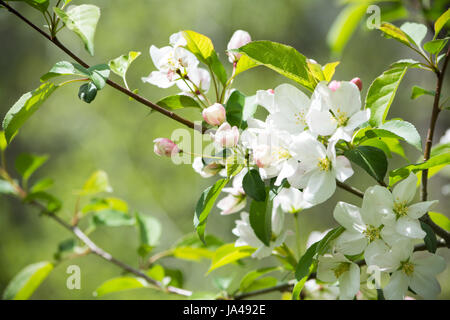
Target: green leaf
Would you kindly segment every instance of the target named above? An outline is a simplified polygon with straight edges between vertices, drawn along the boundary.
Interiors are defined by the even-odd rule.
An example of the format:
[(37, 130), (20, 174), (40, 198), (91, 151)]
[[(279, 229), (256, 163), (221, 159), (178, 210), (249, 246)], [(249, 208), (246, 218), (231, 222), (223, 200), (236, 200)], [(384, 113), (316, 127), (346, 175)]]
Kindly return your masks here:
[(249, 216), (250, 224), (255, 234), (266, 246), (270, 246), (270, 242), (272, 237), (272, 202), (267, 194), (265, 201), (259, 201), (253, 200), (250, 205)]
[(94, 37), (97, 24), (100, 17), (100, 10), (97, 6), (93, 5), (88, 5), (84, 4), (79, 6), (71, 5), (66, 12), (56, 7), (55, 6), (54, 11), (63, 22), (68, 29), (76, 33), (80, 37), (84, 44), (87, 51), (93, 56), (94, 54)]
[(55, 77), (67, 75), (74, 75), (82, 77), (86, 77), (89, 78), (89, 74), (87, 69), (80, 65), (75, 63), (73, 63), (66, 61), (60, 61), (55, 64), (47, 73), (42, 76), (41, 75), (40, 81), (45, 82)]
[(359, 144), (359, 145), (364, 146), (370, 146), (383, 150), (383, 151), (389, 159), (390, 158), (392, 157), (391, 151), (389, 147), (382, 139), (383, 138), (373, 138), (364, 141)]
[(31, 92), (24, 94), (13, 106), (8, 112), (5, 117), (3, 121), (3, 128), (5, 132), (5, 137), (7, 142), (10, 143), (13, 137), (27, 120), (39, 109), (42, 104), (58, 87), (58, 86), (52, 83), (44, 83), (38, 88)]
[(437, 55), (438, 54), (444, 49), (450, 38), (448, 37), (447, 37), (443, 39), (433, 40), (428, 42), (424, 44), (424, 49), (431, 54)]
[(140, 246), (138, 251), (144, 255), (151, 251), (154, 247), (158, 245), (162, 230), (160, 222), (155, 218), (150, 216), (146, 216), (138, 213), (135, 213), (136, 222), (136, 226), (139, 232)]
[(297, 82), (312, 92), (315, 86), (315, 80), (309, 70), (306, 57), (292, 47), (278, 43), (269, 41), (253, 41), (235, 50), (238, 52), (246, 55), (256, 63), (259, 65), (263, 65), (283, 75), (284, 76)]
[(426, 95), (435, 96), (435, 91), (427, 90), (418, 86), (413, 86), (411, 95), (411, 99), (416, 99), (419, 97), (423, 95)]
[(8, 144), (5, 137), (5, 133), (4, 131), (0, 131), (0, 152), (5, 151), (8, 145)]
[(187, 43), (186, 48), (194, 54), (200, 61), (209, 66), (222, 84), (225, 84), (227, 81), (227, 75), (225, 69), (219, 59), (212, 43), (211, 39), (199, 33), (190, 30), (182, 31), (183, 36)]
[(45, 210), (42, 212), (46, 214), (49, 213), (55, 213), (61, 209), (62, 205), (61, 201), (52, 195), (43, 191), (39, 191), (37, 192), (29, 193), (24, 200), (25, 203), (28, 203), (36, 201), (45, 206)]
[(258, 170), (252, 169), (247, 172), (243, 179), (242, 185), (244, 190), (246, 194), (252, 198), (257, 201), (264, 201), (266, 198), (266, 190), (264, 181), (261, 178)]
[(428, 212), (429, 215), (432, 221), (442, 228), (447, 231), (450, 231), (450, 219), (444, 215), (440, 213), (434, 212)]
[(27, 300), (47, 277), (54, 267), (53, 263), (47, 262), (40, 262), (28, 266), (19, 272), (11, 281), (6, 288), (3, 294), (3, 300)]
[(49, 0), (10, 0), (8, 1), (24, 2), (36, 9), (42, 12), (42, 13), (46, 12), (49, 6)]
[(246, 55), (242, 55), (239, 59), (236, 65), (235, 74), (234, 72), (234, 77), (241, 73), (257, 66), (259, 65), (254, 61), (247, 56)]
[(300, 300), (301, 296), (300, 295), (305, 283), (306, 283), (307, 279), (307, 277), (304, 277), (304, 278), (296, 283), (293, 290), (292, 295), (292, 300)]
[(273, 277), (265, 277), (263, 278), (257, 279), (252, 282), (248, 287), (243, 290), (240, 291), (243, 292), (250, 292), (258, 290), (262, 290), (262, 289), (274, 287), (278, 282), (277, 278)]
[(240, 172), (241, 172), (245, 165), (245, 164), (244, 160), (239, 158), (235, 153), (234, 155), (230, 156), (226, 159), (226, 165), (227, 177), (230, 178), (236, 175)]
[(336, 53), (340, 53), (348, 42), (352, 35), (355, 31), (366, 12), (368, 6), (367, 3), (354, 3), (347, 6), (340, 12), (338, 16), (333, 23), (327, 36), (327, 42), (332, 51)]
[(107, 294), (128, 290), (147, 287), (147, 283), (144, 279), (140, 278), (125, 276), (127, 277), (120, 277), (111, 279), (106, 281), (102, 284), (95, 290), (93, 294), (97, 297), (101, 297)]
[(394, 170), (389, 173), (389, 185), (393, 185), (397, 182), (406, 178), (411, 172), (416, 173), (423, 170), (429, 169), (440, 166), (444, 166), (450, 164), (450, 153), (446, 152), (432, 157), (428, 160), (422, 163), (417, 164), (413, 164), (400, 168)]
[(200, 198), (197, 203), (194, 218), (194, 226), (200, 239), (204, 242), (204, 235), (206, 224), (207, 219), (210, 212), (221, 191), (229, 181), (229, 179), (219, 179), (214, 185), (207, 188), (202, 194)]
[(325, 236), (319, 243), (317, 247), (316, 251), (318, 255), (322, 255), (327, 251), (329, 246), (331, 242), (341, 235), (345, 230), (346, 229), (341, 226), (339, 226), (329, 231)]
[(81, 190), (79, 194), (84, 196), (87, 195), (92, 195), (104, 192), (112, 192), (112, 188), (109, 184), (108, 176), (106, 172), (100, 170), (95, 172), (94, 172), (85, 183), (82, 190)]
[(335, 71), (340, 62), (338, 61), (339, 62), (330, 63), (326, 64), (323, 68), (323, 72), (325, 79), (327, 82), (331, 81), (335, 73)]
[(0, 194), (16, 194), (17, 192), (13, 185), (8, 181), (0, 179)]
[(214, 255), (214, 252), (206, 248), (188, 247), (178, 247), (173, 249), (173, 256), (176, 258), (185, 260), (198, 261), (204, 258), (208, 259), (212, 259)]
[(30, 190), (32, 193), (35, 192), (44, 191), (48, 189), (53, 186), (54, 182), (53, 179), (49, 178), (43, 178), (35, 183), (31, 188)]
[(234, 243), (229, 243), (231, 244), (226, 244), (217, 249), (214, 254), (210, 268), (208, 271), (208, 273), (218, 268), (237, 261), (244, 258), (248, 257), (256, 250), (248, 246), (235, 247)]
[(406, 34), (410, 41), (412, 43), (418, 47), (420, 48), (423, 40), (425, 37), (427, 33), (427, 28), (424, 24), (406, 22), (399, 28)]
[(124, 213), (128, 213), (128, 206), (126, 202), (120, 199), (114, 198), (95, 198), (91, 200), (91, 202), (84, 206), (81, 211), (83, 215), (84, 215), (90, 212), (95, 212), (107, 209), (110, 209), (123, 212)]
[(373, 127), (375, 127), (382, 124), (385, 120), (398, 88), (408, 68), (417, 66), (415, 62), (407, 61), (402, 60), (392, 66), (380, 76), (376, 78), (369, 88), (366, 99), (366, 108), (371, 109), (371, 114), (369, 122)]
[[(240, 284), (239, 289), (242, 292), (246, 292), (261, 289), (261, 284), (256, 281), (261, 277), (269, 273), (280, 270), (280, 267), (267, 267), (248, 272), (241, 280)], [(260, 288), (255, 288), (255, 285), (259, 287)], [(266, 279), (268, 278), (263, 278)]]
[(422, 146), (421, 139), (420, 135), (415, 127), (411, 123), (401, 120), (390, 120), (380, 125), (379, 128), (389, 131), (402, 138), (411, 145), (415, 147), (417, 150), (422, 151)]
[(437, 239), (436, 235), (431, 227), (427, 224), (421, 221), (420, 220), (421, 227), (426, 234), (424, 241), (426, 247), (429, 252), (434, 253), (436, 252), (437, 248)]
[(16, 169), (21, 176), (22, 176), (25, 181), (29, 179), (31, 175), (47, 161), (48, 157), (47, 155), (40, 156), (29, 154), (21, 154), (16, 158), (15, 165)]
[(384, 22), (380, 26), (379, 30), (383, 32), (384, 35), (388, 38), (392, 38), (410, 47), (411, 46), (410, 39), (406, 33), (396, 26), (390, 23)]
[(105, 86), (110, 74), (110, 70), (108, 65), (104, 64), (100, 64), (91, 67), (87, 69), (90, 78), (98, 90), (101, 90)]
[(387, 170), (387, 159), (385, 153), (381, 150), (377, 148), (370, 146), (359, 146), (355, 148), (347, 151), (344, 154), (348, 159), (362, 168), (370, 175), (378, 181), (382, 182), (386, 174)]
[(133, 61), (138, 58), (141, 54), (141, 52), (130, 51), (127, 55), (122, 55), (112, 60), (110, 60), (108, 64), (111, 71), (123, 78), (127, 77), (126, 76), (127, 71)]
[(183, 95), (173, 95), (164, 98), (157, 102), (157, 104), (161, 107), (166, 109), (173, 110), (192, 107), (193, 108), (197, 108), (202, 109), (198, 102), (191, 97)]
[(450, 19), (450, 9), (446, 9), (448, 10), (442, 14), (436, 21), (434, 25), (435, 33), (434, 39), (435, 38), (436, 38), (441, 30), (447, 23)]
[(241, 129), (243, 118), (243, 114), (245, 102), (246, 98), (244, 94), (237, 90), (235, 90), (230, 96), (225, 106), (226, 112), (226, 118), (228, 123), (232, 126), (236, 126)]
[(295, 278), (299, 281), (305, 277), (308, 277), (310, 273), (310, 268), (313, 263), (313, 259), (316, 254), (320, 241), (318, 241), (309, 247), (307, 251), (303, 255), (300, 259), (297, 265), (295, 272)]
[(117, 210), (105, 209), (94, 213), (92, 217), (92, 225), (95, 227), (102, 226), (111, 227), (130, 226), (136, 224), (135, 220), (129, 215)]
[(88, 82), (90, 83), (86, 83), (80, 86), (78, 94), (79, 99), (87, 103), (91, 103), (96, 97), (98, 89), (97, 88), (92, 82)]

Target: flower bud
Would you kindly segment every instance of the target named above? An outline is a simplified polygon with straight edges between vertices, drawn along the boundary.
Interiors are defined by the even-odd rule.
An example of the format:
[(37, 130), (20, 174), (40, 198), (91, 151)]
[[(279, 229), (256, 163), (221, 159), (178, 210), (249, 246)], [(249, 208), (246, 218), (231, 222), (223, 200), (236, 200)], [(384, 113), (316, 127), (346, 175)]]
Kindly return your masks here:
[(218, 103), (214, 103), (214, 104), (207, 108), (203, 110), (202, 115), (205, 122), (211, 125), (216, 126), (220, 126), (226, 119), (226, 111), (223, 105)]
[(231, 127), (229, 123), (225, 122), (219, 127), (219, 128), (214, 135), (214, 142), (220, 147), (224, 148), (228, 148), (235, 147), (237, 144), (239, 140), (239, 131), (237, 127), (235, 126)]
[[(241, 47), (250, 42), (251, 42), (251, 37), (249, 33), (245, 31), (241, 30), (236, 30), (228, 43), (227, 48), (228, 50), (237, 49)], [(241, 54), (228, 51), (227, 53), (229, 57), (229, 61), (232, 63), (238, 61), (241, 56)]]
[(340, 83), (341, 82), (337, 81), (334, 80), (330, 82), (328, 86), (333, 92), (334, 92), (339, 89), (340, 85)]
[(172, 140), (165, 138), (158, 138), (153, 141), (154, 143), (154, 151), (157, 155), (161, 156), (165, 156), (169, 157), (181, 151), (178, 147)]
[(353, 78), (350, 82), (354, 84), (358, 87), (360, 91), (362, 91), (363, 85), (361, 79), (357, 77)]

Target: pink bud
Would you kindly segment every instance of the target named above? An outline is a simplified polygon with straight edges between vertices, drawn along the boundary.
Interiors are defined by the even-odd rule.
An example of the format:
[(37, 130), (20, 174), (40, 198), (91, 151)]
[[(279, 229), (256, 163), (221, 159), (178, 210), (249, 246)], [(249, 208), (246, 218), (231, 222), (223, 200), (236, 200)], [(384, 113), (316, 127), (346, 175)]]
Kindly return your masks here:
[(235, 126), (231, 127), (229, 123), (225, 122), (224, 122), (215, 133), (214, 138), (215, 143), (221, 147), (225, 148), (229, 148), (234, 147), (236, 146), (239, 140), (239, 131), (237, 127)]
[(353, 78), (350, 82), (354, 84), (358, 87), (361, 92), (363, 87), (363, 86), (362, 82), (360, 78), (356, 77), (357, 78)]
[(269, 89), (266, 91), (270, 94), (275, 94), (275, 93), (274, 89)]
[(339, 89), (340, 85), (340, 82), (334, 80), (330, 82), (328, 86), (333, 92), (334, 92)]
[(157, 155), (161, 156), (165, 156), (169, 157), (175, 154), (180, 152), (180, 150), (176, 144), (171, 140), (166, 138), (158, 138), (153, 141), (154, 143), (154, 151)]
[(203, 110), (202, 115), (205, 122), (209, 124), (214, 126), (218, 126), (222, 124), (226, 119), (226, 111), (223, 105), (218, 103), (214, 103), (214, 104), (207, 108)]
[[(228, 43), (227, 48), (228, 50), (237, 49), (241, 47), (250, 42), (251, 42), (251, 37), (249, 33), (245, 31), (241, 30), (236, 30)], [(229, 56), (229, 61), (232, 63), (238, 60), (241, 56), (241, 54), (232, 52), (226, 52)]]

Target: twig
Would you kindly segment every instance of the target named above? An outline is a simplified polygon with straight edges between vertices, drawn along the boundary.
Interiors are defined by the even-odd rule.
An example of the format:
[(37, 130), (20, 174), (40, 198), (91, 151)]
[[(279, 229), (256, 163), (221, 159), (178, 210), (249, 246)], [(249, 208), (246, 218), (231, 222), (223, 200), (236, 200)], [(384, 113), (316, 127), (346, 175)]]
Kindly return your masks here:
[[(430, 120), (429, 128), (427, 134), (424, 153), (424, 162), (430, 159), (431, 152), (433, 140), (436, 124), (440, 111), (440, 100), (442, 88), (444, 82), (445, 72), (449, 62), (450, 56), (450, 45), (447, 50), (446, 56), (444, 60), (443, 66), (441, 71), (437, 70), (436, 73), (438, 79), (437, 80), (436, 91), (434, 99), (433, 108)], [(429, 225), (434, 231), (438, 235), (444, 239), (450, 249), (450, 233), (441, 228), (433, 222), (427, 213), (420, 219)], [(426, 201), (428, 197), (428, 169), (422, 170), (422, 179), (421, 200)]]
[[(125, 94), (144, 105), (154, 110), (163, 114), (168, 117), (193, 129), (205, 132), (206, 128), (195, 126), (194, 123), (180, 116), (175, 113), (165, 109), (155, 104), (141, 96), (133, 92), (111, 80), (107, 80), (107, 84), (117, 90)], [(53, 37), (34, 24), (9, 5), (4, 1), (0, 0), (0, 4), (4, 6), (8, 11), (15, 15), (42, 35), (71, 57), (73, 59), (85, 68), (89, 68), (89, 65), (71, 51), (66, 47), (55, 37)]]
[(353, 187), (341, 182), (337, 180), (336, 181), (337, 186), (361, 198), (363, 198), (364, 197), (364, 193), (361, 191)]

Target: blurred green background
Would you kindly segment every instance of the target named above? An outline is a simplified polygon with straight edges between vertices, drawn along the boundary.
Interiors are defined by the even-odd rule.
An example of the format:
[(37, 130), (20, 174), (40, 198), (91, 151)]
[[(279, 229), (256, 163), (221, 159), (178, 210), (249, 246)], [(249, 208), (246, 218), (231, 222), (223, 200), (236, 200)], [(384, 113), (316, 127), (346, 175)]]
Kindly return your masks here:
[[(158, 217), (163, 226), (161, 244), (157, 251), (167, 248), (183, 235), (193, 231), (192, 221), (195, 204), (202, 190), (212, 183), (213, 179), (203, 179), (188, 165), (174, 166), (169, 159), (157, 157), (153, 152), (152, 140), (158, 137), (169, 137), (179, 124), (138, 104), (110, 87), (106, 87), (92, 104), (83, 103), (77, 97), (78, 85), (68, 85), (59, 90), (23, 128), (10, 147), (7, 156), (11, 167), (16, 156), (23, 152), (51, 155), (50, 160), (33, 178), (50, 177), (57, 181), (51, 191), (65, 202), (61, 216), (70, 219), (75, 203), (74, 190), (79, 189), (94, 170), (102, 169), (108, 172), (115, 196), (129, 201), (130, 208)], [(95, 57), (88, 56), (78, 38), (69, 31), (63, 30), (59, 37), (63, 43), (90, 64), (104, 63), (131, 50), (140, 51), (144, 54), (132, 65), (128, 73), (128, 84), (153, 102), (176, 91), (160, 89), (141, 82), (140, 78), (154, 70), (148, 51), (150, 45), (165, 46), (171, 33), (187, 28), (210, 36), (230, 73), (231, 68), (224, 52), (227, 42), (236, 29), (246, 30), (256, 39), (265, 39), (292, 45), (305, 55), (323, 64), (340, 59), (335, 79), (349, 80), (358, 75), (364, 83), (363, 98), (371, 81), (396, 60), (403, 58), (419, 58), (394, 41), (382, 38), (378, 32), (359, 28), (340, 57), (332, 57), (325, 36), (341, 8), (337, 2), (328, 0), (189, 0), (132, 0), (101, 0), (88, 2), (74, 0), (73, 4), (92, 3), (101, 8), (102, 14), (96, 33)], [(50, 69), (55, 62), (70, 59), (61, 51), (5, 10), (0, 10), (0, 113), (2, 117), (21, 95), (39, 86), (39, 77)], [(17, 272), (27, 265), (38, 261), (51, 260), (59, 242), (70, 237), (68, 232), (49, 219), (39, 217), (37, 212), (16, 200), (2, 197), (0, 201), (0, 292)], [(92, 291), (104, 281), (120, 274), (121, 270), (95, 256), (87, 256), (60, 264), (31, 298), (38, 299), (93, 299)], [(434, 90), (435, 80), (431, 73), (411, 70), (403, 82), (388, 118), (401, 117), (415, 124), (421, 135), (425, 137), (432, 101), (431, 96), (410, 101), (410, 88), (416, 84)], [(257, 265), (258, 261), (249, 261), (243, 270), (235, 266), (220, 269), (207, 276), (208, 262), (198, 263), (168, 259), (161, 261), (164, 266), (181, 269), (185, 277), (185, 287), (199, 291), (216, 291), (214, 277), (235, 275), (237, 283), (243, 272)], [(138, 241), (134, 228), (98, 229), (92, 236), (99, 245), (130, 264), (137, 265), (136, 249)], [(339, 190), (329, 201), (305, 212), (300, 216), (302, 235), (304, 241), (312, 230), (322, 231), (337, 225), (332, 216), (332, 210), (339, 199), (360, 205), (360, 199)], [(234, 85), (249, 96), (258, 90), (272, 88), (288, 80), (260, 66), (238, 77)], [(231, 232), (236, 216), (219, 216), (216, 209), (210, 216), (207, 231), (229, 242), (235, 239)], [(450, 182), (442, 175), (433, 178), (430, 184), (431, 198), (441, 200), (435, 211), (448, 215), (449, 199), (442, 194), (442, 187)], [(82, 290), (67, 290), (66, 285), (66, 267), (71, 264), (80, 265), (82, 274)], [(177, 298), (146, 289), (140, 289), (105, 297), (142, 299)], [(356, 173), (348, 182), (363, 190), (374, 182), (364, 173), (356, 168)], [(11, 3), (39, 26), (43, 24), (40, 14), (25, 5)], [(450, 267), (438, 277), (444, 290), (439, 298), (450, 298)], [(448, 115), (443, 113), (438, 123), (436, 143), (450, 123)], [(390, 164), (391, 169), (407, 164), (400, 157), (394, 156)], [(179, 114), (191, 119), (200, 119), (199, 115), (189, 110), (181, 110)], [(419, 158), (417, 151), (405, 145), (408, 157), (413, 161)], [(276, 260), (266, 259), (258, 264), (268, 266), (276, 264)], [(447, 80), (443, 96), (449, 96), (449, 84)], [(279, 292), (260, 298), (280, 298)], [(292, 228), (292, 219), (288, 217), (285, 228)], [(449, 250), (439, 250), (450, 261)], [(294, 236), (288, 242), (294, 244)]]

